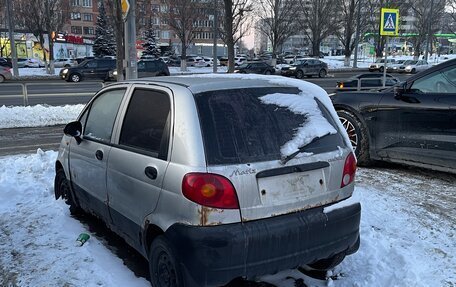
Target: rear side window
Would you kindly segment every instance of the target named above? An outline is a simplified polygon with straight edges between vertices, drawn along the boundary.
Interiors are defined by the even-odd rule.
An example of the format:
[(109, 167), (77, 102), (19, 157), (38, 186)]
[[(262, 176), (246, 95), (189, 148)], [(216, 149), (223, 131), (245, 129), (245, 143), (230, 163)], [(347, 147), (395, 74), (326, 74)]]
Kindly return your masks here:
[[(92, 102), (86, 121), (84, 128), (84, 138), (90, 139), (103, 142), (110, 142), (114, 124), (125, 90), (126, 89), (119, 89), (117, 90), (110, 90), (100, 95)], [(82, 115), (81, 121), (85, 121), (85, 115)]]
[(144, 89), (136, 89), (133, 94), (128, 107), (124, 120), (121, 132), (119, 144), (151, 155), (166, 160), (168, 143), (170, 118), (170, 99), (168, 95), (162, 92)]
[[(271, 104), (266, 104), (259, 99), (263, 96), (275, 93), (288, 94), (299, 94), (299, 90), (295, 88), (279, 87), (281, 88), (257, 88), (211, 91), (195, 95), (196, 102), (201, 124), (207, 163), (210, 165), (247, 163), (261, 161), (277, 160), (281, 159), (281, 148), (293, 139), (299, 128), (306, 124), (308, 120), (306, 115), (295, 113), (286, 108)], [(316, 154), (336, 150), (338, 146), (345, 146), (341, 134), (337, 133), (323, 138), (308, 145), (306, 151)], [(335, 124), (328, 111), (318, 104), (323, 115), (334, 128)]]

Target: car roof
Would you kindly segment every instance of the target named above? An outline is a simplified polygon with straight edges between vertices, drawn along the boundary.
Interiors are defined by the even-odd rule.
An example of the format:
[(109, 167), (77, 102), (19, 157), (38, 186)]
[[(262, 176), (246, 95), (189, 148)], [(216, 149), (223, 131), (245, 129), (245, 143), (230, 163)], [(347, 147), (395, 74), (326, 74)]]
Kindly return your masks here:
[[(202, 75), (193, 75), (191, 76), (180, 76), (158, 77), (143, 78), (135, 80), (126, 81), (132, 83), (158, 84), (170, 84), (179, 85), (187, 88), (194, 93), (199, 93), (207, 91), (245, 88), (260, 87), (282, 87), (284, 85), (274, 84), (267, 78), (263, 79), (255, 78), (250, 79), (229, 77), (231, 76), (218, 75), (215, 77), (210, 77)], [(291, 85), (288, 87), (295, 87)]]

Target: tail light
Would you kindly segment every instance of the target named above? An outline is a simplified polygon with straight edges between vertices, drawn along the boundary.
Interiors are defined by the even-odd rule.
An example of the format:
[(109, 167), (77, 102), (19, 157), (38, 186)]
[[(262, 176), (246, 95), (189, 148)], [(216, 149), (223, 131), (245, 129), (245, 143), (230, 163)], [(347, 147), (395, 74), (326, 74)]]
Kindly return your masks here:
[(338, 88), (343, 88), (344, 86), (343, 82), (340, 82), (337, 84)]
[(342, 179), (341, 186), (341, 188), (349, 184), (354, 181), (355, 177), (356, 169), (356, 161), (355, 156), (351, 152), (347, 157), (345, 161)]
[(236, 191), (231, 182), (226, 178), (220, 175), (205, 173), (189, 173), (184, 176), (182, 183), (182, 190), (183, 194), (187, 199), (204, 206), (225, 209), (239, 209), (239, 204)]

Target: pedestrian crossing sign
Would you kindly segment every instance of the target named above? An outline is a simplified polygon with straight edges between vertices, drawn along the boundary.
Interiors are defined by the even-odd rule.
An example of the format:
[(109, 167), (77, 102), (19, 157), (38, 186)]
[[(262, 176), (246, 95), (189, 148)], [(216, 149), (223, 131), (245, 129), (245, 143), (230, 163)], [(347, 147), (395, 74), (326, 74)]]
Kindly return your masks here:
[(394, 9), (382, 8), (381, 11), (380, 33), (380, 35), (385, 36), (396, 36), (398, 35), (399, 25), (399, 11), (398, 9)]

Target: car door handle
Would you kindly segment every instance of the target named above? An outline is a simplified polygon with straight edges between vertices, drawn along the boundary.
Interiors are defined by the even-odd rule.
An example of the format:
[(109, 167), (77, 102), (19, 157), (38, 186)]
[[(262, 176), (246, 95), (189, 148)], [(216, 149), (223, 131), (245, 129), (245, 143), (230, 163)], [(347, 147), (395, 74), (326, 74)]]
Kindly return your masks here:
[(145, 168), (145, 175), (151, 179), (154, 180), (157, 178), (158, 172), (156, 168), (154, 167), (149, 166)]
[(95, 154), (96, 158), (101, 161), (103, 158), (103, 152), (101, 150), (97, 150)]

